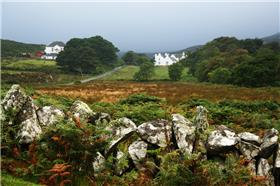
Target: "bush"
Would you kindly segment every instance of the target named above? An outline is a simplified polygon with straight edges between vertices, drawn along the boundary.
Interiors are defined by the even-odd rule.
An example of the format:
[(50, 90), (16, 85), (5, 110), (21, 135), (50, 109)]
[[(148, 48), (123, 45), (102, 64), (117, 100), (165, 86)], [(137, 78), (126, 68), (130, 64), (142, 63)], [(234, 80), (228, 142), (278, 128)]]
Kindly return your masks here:
[(43, 135), (40, 141), (37, 154), (39, 158), (39, 164), (44, 170), (49, 169), (56, 164), (62, 164), (70, 166), (70, 177), (73, 183), (79, 177), (87, 176), (92, 177), (94, 173), (92, 163), (98, 152), (102, 152), (105, 150), (107, 143), (102, 137), (103, 131), (103, 127), (90, 125), (91, 124), (81, 123), (78, 119), (74, 122), (67, 122), (63, 121), (54, 126), (49, 127)]
[(131, 95), (127, 98), (120, 101), (120, 104), (128, 104), (133, 105), (138, 104), (142, 104), (150, 102), (155, 103), (159, 103), (163, 101), (162, 99), (154, 96), (152, 96), (145, 94), (134, 94), (132, 95)]
[(179, 63), (175, 63), (173, 64), (168, 67), (168, 71), (170, 79), (174, 81), (177, 81), (181, 79), (182, 74), (183, 70), (183, 66)]
[(231, 77), (231, 71), (229, 69), (220, 67), (216, 69), (208, 74), (209, 78), (209, 81), (213, 83), (221, 84), (225, 84), (229, 82), (229, 80)]
[(139, 81), (146, 81), (148, 80), (153, 76), (154, 72), (154, 65), (151, 61), (145, 60), (140, 66), (140, 68), (138, 72), (134, 74), (134, 80)]

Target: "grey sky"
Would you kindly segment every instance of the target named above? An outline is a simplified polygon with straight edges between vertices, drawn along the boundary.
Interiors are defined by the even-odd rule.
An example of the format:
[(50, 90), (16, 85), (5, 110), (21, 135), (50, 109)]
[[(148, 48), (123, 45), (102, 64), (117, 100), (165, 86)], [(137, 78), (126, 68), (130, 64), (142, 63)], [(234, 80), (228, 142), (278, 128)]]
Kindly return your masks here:
[(204, 2), (197, 3), (191, 2), (184, 3), (180, 2), (174, 3), (169, 2), (139, 3), (111, 2), (101, 3), (85, 2), (81, 3), (75, 2), (70, 3), (62, 2), (58, 3), (54, 2), (31, 2), (27, 3), (13, 2), (6, 2), (2, 4), (2, 38), (31, 43), (40, 43), (47, 44), (55, 40), (60, 40), (65, 42), (74, 37), (88, 37), (100, 35), (114, 43), (121, 51), (133, 50), (139, 52), (173, 51), (199, 44), (203, 44), (208, 41), (220, 36), (235, 36), (238, 38), (249, 38), (261, 37), (273, 34), (279, 31), (279, 2), (248, 2), (244, 3), (240, 2), (231, 3), (215, 2), (208, 3)]

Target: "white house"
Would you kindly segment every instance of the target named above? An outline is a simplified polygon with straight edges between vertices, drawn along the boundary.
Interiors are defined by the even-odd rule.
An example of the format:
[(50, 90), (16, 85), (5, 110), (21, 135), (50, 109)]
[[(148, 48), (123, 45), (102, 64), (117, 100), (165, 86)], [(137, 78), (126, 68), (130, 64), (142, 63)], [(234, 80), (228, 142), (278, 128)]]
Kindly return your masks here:
[(63, 42), (59, 41), (54, 41), (56, 42), (53, 42), (47, 46), (46, 46), (44, 51), (44, 55), (40, 57), (43, 59), (55, 60), (59, 52), (63, 51), (64, 49), (65, 44)]
[(155, 66), (168, 66), (173, 64), (177, 62), (182, 59), (186, 58), (187, 57), (184, 52), (183, 52), (181, 56), (180, 57), (176, 57), (175, 54), (173, 54), (165, 53), (164, 56), (160, 53), (155, 54), (154, 57), (155, 62)]

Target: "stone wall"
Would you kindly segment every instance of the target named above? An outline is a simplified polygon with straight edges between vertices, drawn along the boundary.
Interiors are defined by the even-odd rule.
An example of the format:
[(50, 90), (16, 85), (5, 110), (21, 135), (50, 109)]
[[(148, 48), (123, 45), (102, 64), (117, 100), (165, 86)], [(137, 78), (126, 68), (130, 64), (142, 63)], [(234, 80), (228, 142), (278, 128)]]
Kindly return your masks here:
[[(87, 104), (81, 101), (75, 101), (67, 113), (53, 106), (45, 106), (40, 108), (34, 104), (33, 99), (25, 94), (19, 85), (13, 85), (4, 98), (1, 103), (1, 123), (7, 125), (15, 126), (17, 133), (15, 140), (22, 144), (28, 144), (40, 137), (46, 127), (53, 125), (58, 122), (61, 118), (71, 120), (68, 113), (84, 122), (97, 123), (104, 123), (108, 132), (107, 138), (110, 139), (109, 147), (103, 154), (99, 153), (93, 165), (96, 171), (101, 170), (108, 156), (109, 157), (114, 151), (117, 159), (123, 158), (125, 153), (129, 154), (129, 158), (133, 163), (136, 168), (141, 169), (141, 162), (145, 161), (147, 154), (147, 149), (151, 146), (154, 148), (163, 148), (178, 149), (187, 155), (198, 152), (205, 158), (211, 159), (218, 157), (222, 157), (226, 154), (231, 153), (246, 158), (252, 175), (266, 177), (266, 185), (279, 185), (280, 175), (280, 155), (279, 132), (273, 128), (266, 131), (263, 137), (247, 132), (237, 133), (224, 125), (220, 125), (210, 128), (207, 118), (207, 109), (202, 106), (198, 106), (194, 120), (192, 122), (180, 114), (173, 114), (171, 121), (160, 119), (143, 123), (137, 127), (135, 123), (128, 118), (120, 118), (112, 121), (110, 115), (106, 113), (99, 113), (93, 112)], [(131, 136), (137, 136), (137, 139), (132, 141), (128, 147), (127, 152), (123, 152), (118, 148), (119, 144), (131, 140)], [(118, 175), (123, 174), (129, 167), (117, 170)], [(272, 162), (267, 160), (272, 158)]]

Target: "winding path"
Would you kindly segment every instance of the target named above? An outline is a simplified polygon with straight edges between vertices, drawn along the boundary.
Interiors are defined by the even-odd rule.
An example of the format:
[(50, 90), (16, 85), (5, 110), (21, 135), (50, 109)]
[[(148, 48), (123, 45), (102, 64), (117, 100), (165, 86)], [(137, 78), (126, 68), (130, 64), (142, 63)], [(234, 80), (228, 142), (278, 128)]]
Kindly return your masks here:
[[(120, 66), (118, 67), (117, 67), (113, 69), (112, 70), (96, 76), (91, 77), (86, 79), (80, 80), (80, 83), (86, 83), (93, 80), (99, 79), (112, 74), (113, 73), (119, 70), (125, 66)], [(70, 82), (72, 83), (68, 83), (65, 85), (72, 85), (76, 83), (74, 82)]]

